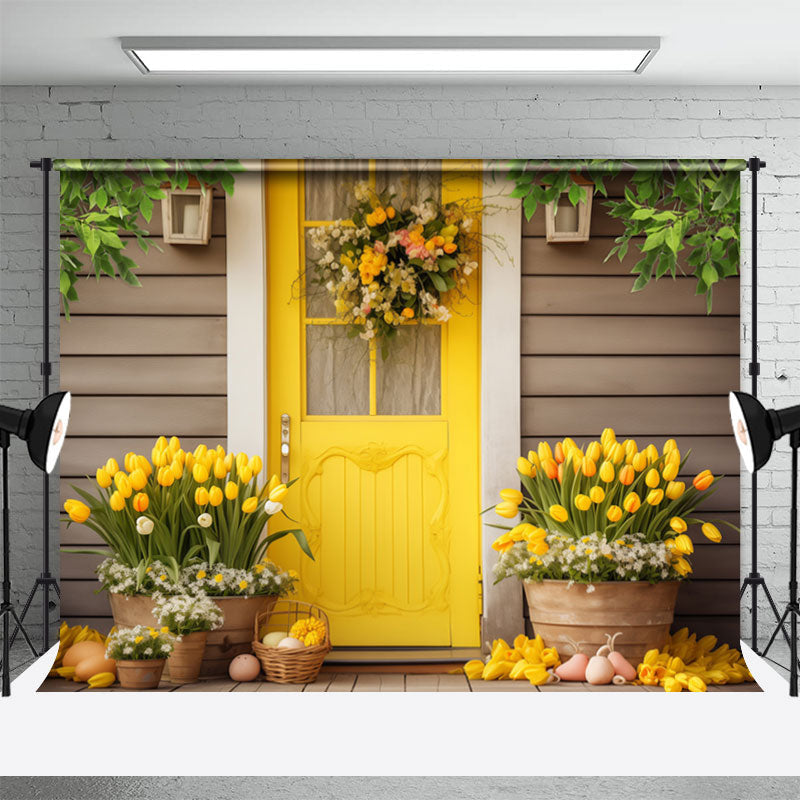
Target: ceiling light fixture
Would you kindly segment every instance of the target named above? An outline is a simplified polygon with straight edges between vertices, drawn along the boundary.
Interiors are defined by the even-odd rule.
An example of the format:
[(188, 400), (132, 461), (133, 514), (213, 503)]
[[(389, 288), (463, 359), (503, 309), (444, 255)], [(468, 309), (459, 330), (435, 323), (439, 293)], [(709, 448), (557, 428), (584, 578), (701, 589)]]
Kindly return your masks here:
[(121, 38), (121, 48), (143, 74), (218, 73), (258, 73), (291, 74), (303, 73), (384, 74), (455, 73), (459, 74), (552, 73), (599, 73), (640, 74), (661, 46), (659, 37), (266, 37), (260, 38), (240, 37), (224, 38), (202, 37)]

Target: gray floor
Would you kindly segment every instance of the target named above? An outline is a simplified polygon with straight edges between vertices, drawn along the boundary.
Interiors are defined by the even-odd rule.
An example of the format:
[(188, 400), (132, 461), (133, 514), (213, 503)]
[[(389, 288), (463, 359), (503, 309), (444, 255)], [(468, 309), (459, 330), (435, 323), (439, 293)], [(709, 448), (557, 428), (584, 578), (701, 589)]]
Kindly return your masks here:
[(296, 777), (288, 778), (228, 777), (147, 777), (94, 777), (10, 778), (0, 779), (0, 795), (15, 800), (178, 800), (357, 800), (526, 800), (531, 797), (555, 797), (566, 800), (590, 797), (594, 800), (712, 800), (719, 798), (730, 800), (795, 800), (800, 794), (800, 778), (685, 777), (469, 777)]

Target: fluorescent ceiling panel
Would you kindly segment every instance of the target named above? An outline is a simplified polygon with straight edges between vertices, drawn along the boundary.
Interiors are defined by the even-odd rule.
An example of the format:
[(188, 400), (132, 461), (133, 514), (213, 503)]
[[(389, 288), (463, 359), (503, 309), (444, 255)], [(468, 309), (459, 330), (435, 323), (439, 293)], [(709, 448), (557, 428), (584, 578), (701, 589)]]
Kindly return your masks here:
[(276, 37), (263, 39), (152, 38), (148, 39), (122, 39), (122, 48), (144, 74), (209, 73), (349, 73), (372, 74), (405, 73), (641, 73), (659, 48), (659, 38), (598, 37), (559, 38), (503, 37), (479, 38), (411, 38)]

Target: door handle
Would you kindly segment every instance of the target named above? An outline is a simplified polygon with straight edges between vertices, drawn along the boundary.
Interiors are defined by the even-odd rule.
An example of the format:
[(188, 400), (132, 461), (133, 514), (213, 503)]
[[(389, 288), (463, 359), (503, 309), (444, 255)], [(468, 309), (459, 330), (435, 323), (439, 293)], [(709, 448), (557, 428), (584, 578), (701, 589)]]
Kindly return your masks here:
[(281, 444), (280, 448), (281, 458), (281, 483), (287, 483), (289, 479), (290, 432), (290, 416), (285, 413), (281, 415)]

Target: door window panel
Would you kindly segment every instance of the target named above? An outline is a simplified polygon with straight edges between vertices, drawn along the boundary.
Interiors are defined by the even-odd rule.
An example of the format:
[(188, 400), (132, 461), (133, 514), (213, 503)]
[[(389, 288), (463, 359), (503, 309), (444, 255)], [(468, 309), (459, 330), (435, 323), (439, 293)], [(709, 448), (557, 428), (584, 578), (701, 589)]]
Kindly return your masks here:
[(370, 358), (367, 343), (359, 338), (349, 338), (343, 325), (306, 325), (306, 374), (307, 414), (312, 415), (367, 415), (370, 410)]
[(369, 162), (345, 159), (319, 161), (309, 160), (305, 162), (305, 220), (325, 220), (330, 221), (349, 218), (355, 184), (369, 179)]

